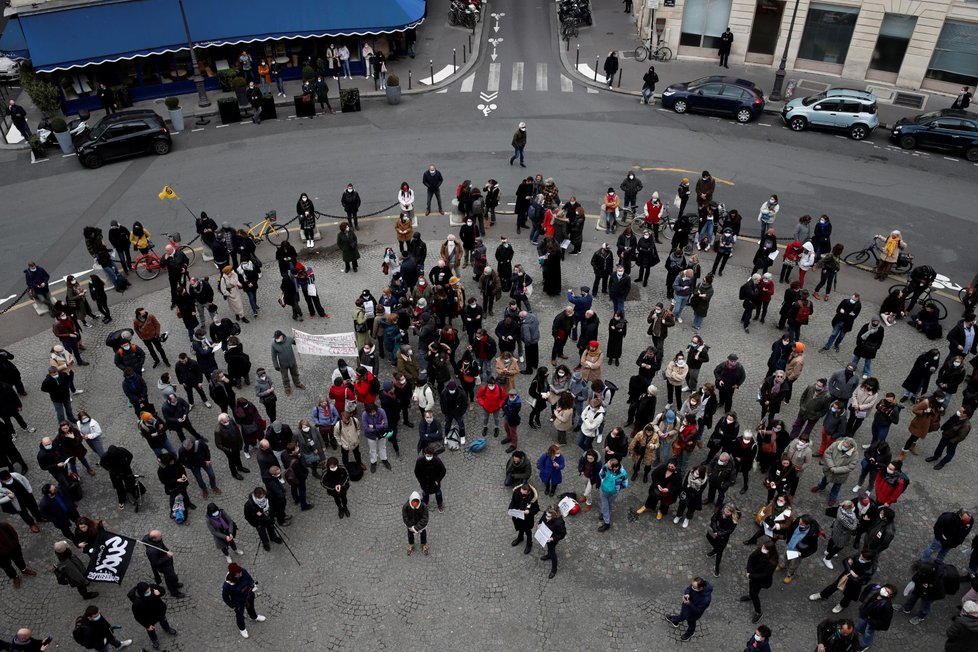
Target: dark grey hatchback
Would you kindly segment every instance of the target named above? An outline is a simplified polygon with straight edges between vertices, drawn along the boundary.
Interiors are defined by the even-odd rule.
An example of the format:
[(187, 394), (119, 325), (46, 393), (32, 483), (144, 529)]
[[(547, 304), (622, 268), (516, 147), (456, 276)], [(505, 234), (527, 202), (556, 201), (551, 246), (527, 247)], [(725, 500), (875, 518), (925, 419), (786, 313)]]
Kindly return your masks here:
[(169, 131), (163, 119), (154, 111), (147, 109), (119, 111), (106, 116), (90, 129), (75, 137), (75, 147), (78, 158), (85, 167), (97, 168), (107, 161), (147, 153), (165, 155), (170, 151), (172, 142)]
[(762, 91), (751, 81), (732, 77), (720, 76), (708, 76), (689, 82), (669, 85), (663, 92), (661, 101), (664, 108), (673, 110), (678, 113), (684, 113), (688, 111), (727, 115), (735, 117), (738, 122), (746, 123), (760, 116), (764, 108), (764, 97)]

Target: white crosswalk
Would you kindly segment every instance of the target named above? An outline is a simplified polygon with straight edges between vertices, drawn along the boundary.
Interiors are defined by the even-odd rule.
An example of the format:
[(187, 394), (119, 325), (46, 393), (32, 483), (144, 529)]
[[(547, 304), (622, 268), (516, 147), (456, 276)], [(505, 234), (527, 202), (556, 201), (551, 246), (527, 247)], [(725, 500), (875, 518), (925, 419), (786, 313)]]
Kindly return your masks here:
[[(514, 62), (511, 67), (507, 66), (506, 72), (510, 72), (510, 80), (509, 89), (514, 92), (520, 92), (525, 90), (533, 90), (539, 92), (546, 92), (550, 89), (548, 63), (535, 63), (535, 74), (528, 79), (525, 73), (526, 62)], [(472, 93), (484, 83), (488, 93), (498, 92), (503, 82), (504, 67), (502, 63), (494, 62), (489, 64), (488, 75), (481, 71), (473, 73), (463, 79), (457, 90), (462, 93)], [(558, 72), (560, 91), (566, 93), (574, 92), (575, 85), (573, 80)], [(590, 87), (585, 87), (588, 93), (598, 93), (599, 91)], [(530, 79), (532, 79), (532, 89), (530, 87)]]

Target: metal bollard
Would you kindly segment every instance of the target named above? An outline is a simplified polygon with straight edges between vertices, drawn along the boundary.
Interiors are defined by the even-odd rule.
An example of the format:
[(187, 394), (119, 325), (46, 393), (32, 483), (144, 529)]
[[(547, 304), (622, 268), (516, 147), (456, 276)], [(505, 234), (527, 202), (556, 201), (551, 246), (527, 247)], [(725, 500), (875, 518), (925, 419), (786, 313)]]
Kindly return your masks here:
[(430, 66), (430, 70), (431, 80), (430, 82), (433, 86), (434, 82), (433, 63), (434, 62), (430, 58), (429, 62)]
[(337, 77), (336, 82), (337, 80), (337, 92), (339, 92), (341, 90), (341, 86), (340, 77)]
[(598, 67), (600, 58), (599, 56), (596, 56), (596, 59), (594, 71), (594, 80), (596, 83)]
[(457, 71), (456, 53), (456, 49), (454, 47), (453, 50), (453, 73), (454, 75)]
[(408, 76), (409, 82), (408, 87), (410, 91), (412, 87), (412, 72), (409, 68), (409, 78)]
[(580, 51), (580, 44), (577, 44), (576, 53), (575, 70), (579, 69)]
[(619, 71), (618, 84), (618, 88), (620, 89), (622, 77), (623, 69), (620, 68)]
[(463, 45), (463, 66), (467, 61), (466, 50), (466, 46), (464, 43)]
[(468, 45), (469, 51), (471, 54), (472, 50), (472, 34), (468, 35)]

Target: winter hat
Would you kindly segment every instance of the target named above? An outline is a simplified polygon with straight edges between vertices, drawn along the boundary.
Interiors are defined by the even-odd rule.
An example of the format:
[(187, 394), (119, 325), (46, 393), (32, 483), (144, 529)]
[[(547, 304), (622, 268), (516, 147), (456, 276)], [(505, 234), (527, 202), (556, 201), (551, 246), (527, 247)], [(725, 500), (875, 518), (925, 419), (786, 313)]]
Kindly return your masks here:
[(805, 350), (805, 344), (801, 342), (796, 342), (794, 348), (795, 352), (799, 353), (803, 353)]
[(597, 340), (591, 340), (588, 344), (589, 348), (598, 348), (599, 344)]
[(384, 381), (383, 386), (382, 386), (384, 391), (390, 391), (393, 387), (393, 382), (390, 380), (386, 380), (388, 381)]
[(234, 562), (228, 564), (228, 573), (232, 575), (240, 575), (243, 571), (242, 567), (238, 564)]
[(647, 391), (649, 394), (654, 396), (657, 395), (657, 387), (653, 384), (649, 384), (647, 388)]
[(452, 390), (453, 390), (457, 389), (457, 385), (455, 381), (454, 380), (450, 381), (446, 384), (447, 389)]
[(738, 361), (739, 359), (738, 355), (734, 353), (732, 353), (727, 356), (727, 360), (732, 361)]
[(153, 419), (154, 418), (152, 414), (148, 412), (144, 411), (140, 413), (140, 420), (145, 423)]
[(59, 344), (60, 345), (55, 345), (52, 349), (53, 352), (59, 353), (63, 353), (65, 350), (63, 346)]
[(511, 388), (508, 390), (508, 394), (511, 396), (517, 396), (518, 394), (518, 392), (516, 388)]
[(652, 199), (654, 200), (659, 198), (659, 193), (656, 191), (652, 193)]
[(276, 330), (273, 335), (273, 338), (277, 338), (281, 336), (284, 336), (284, 333), (280, 330)]

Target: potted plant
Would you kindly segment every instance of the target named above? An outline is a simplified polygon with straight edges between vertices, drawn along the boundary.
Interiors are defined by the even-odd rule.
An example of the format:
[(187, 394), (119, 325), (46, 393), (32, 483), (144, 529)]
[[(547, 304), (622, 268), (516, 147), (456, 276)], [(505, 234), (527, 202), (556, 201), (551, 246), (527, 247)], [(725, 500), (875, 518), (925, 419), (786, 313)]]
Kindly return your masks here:
[(236, 68), (226, 68), (228, 69), (219, 70), (217, 74), (219, 83), (222, 91), (229, 92), (232, 90), (232, 82), (234, 78), (239, 76)]
[(399, 104), (401, 100), (401, 89), (399, 83), (399, 77), (395, 74), (388, 74), (387, 79), (386, 96), (389, 104), (394, 105)]
[(176, 132), (180, 132), (184, 130), (184, 118), (182, 108), (178, 97), (170, 96), (165, 99), (164, 102), (168, 110), (172, 128)]
[(316, 75), (316, 70), (311, 66), (307, 65), (302, 68), (302, 81), (311, 81), (315, 79)]
[(361, 111), (359, 90), (356, 88), (344, 88), (340, 90), (339, 95), (342, 112), (354, 112)]
[(244, 106), (248, 104), (246, 93), (247, 93), (247, 81), (242, 77), (238, 76), (232, 79), (232, 89), (236, 95), (239, 106)]
[(50, 82), (39, 80), (35, 78), (26, 89), (36, 107), (46, 116), (51, 116), (57, 114), (61, 109), (62, 101), (60, 92), (58, 88)]
[(225, 96), (218, 99), (217, 104), (222, 124), (229, 124), (236, 123), (241, 121), (241, 115), (237, 97), (231, 96)]
[(29, 144), (35, 160), (47, 158), (45, 148), (37, 134), (33, 134), (29, 140)]
[(74, 152), (74, 148), (72, 142), (71, 135), (68, 131), (68, 127), (64, 119), (60, 117), (56, 117), (50, 120), (51, 129), (55, 136), (61, 149), (64, 154), (69, 154)]

